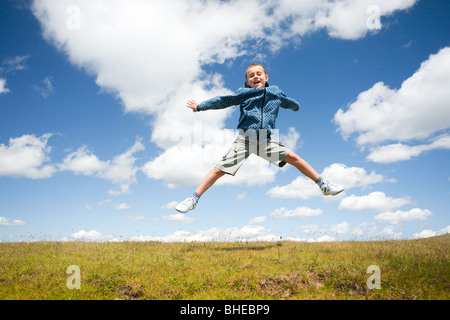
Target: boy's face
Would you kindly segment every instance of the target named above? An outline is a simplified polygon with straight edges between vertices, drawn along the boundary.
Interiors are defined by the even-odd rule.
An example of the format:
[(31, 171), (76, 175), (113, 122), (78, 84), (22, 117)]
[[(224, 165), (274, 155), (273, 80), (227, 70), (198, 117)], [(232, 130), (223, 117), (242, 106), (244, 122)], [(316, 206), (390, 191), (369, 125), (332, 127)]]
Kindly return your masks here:
[(262, 66), (256, 66), (249, 68), (246, 73), (246, 83), (252, 88), (264, 88), (269, 78), (267, 74), (265, 72)]

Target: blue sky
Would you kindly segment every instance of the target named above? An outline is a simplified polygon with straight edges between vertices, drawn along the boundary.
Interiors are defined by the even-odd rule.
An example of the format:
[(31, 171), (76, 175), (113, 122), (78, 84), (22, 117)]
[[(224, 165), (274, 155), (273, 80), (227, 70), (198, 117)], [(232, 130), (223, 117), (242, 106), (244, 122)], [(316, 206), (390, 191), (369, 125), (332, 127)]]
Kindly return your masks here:
[[(450, 45), (448, 36), (450, 7), (448, 1), (401, 0), (279, 1), (91, 1), (16, 1), (8, 0), (0, 3), (0, 241), (69, 240), (104, 241), (136, 240), (189, 241), (291, 240), (302, 241), (325, 241), (420, 238), (447, 233), (450, 228), (448, 215), (450, 175), (448, 164), (450, 145)], [(237, 108), (193, 114), (184, 105), (190, 98), (198, 101), (235, 91), (243, 85), (245, 69), (255, 61), (267, 66), (271, 84), (276, 85), (302, 105), (300, 111), (281, 110), (277, 123), (280, 138), (324, 176), (346, 188), (345, 193), (333, 198), (321, 196), (317, 187), (291, 167), (280, 170), (252, 157), (234, 178), (225, 177), (204, 195), (195, 211), (183, 216), (174, 210), (174, 205), (193, 193), (200, 181), (227, 149), (234, 136), (239, 114)]]

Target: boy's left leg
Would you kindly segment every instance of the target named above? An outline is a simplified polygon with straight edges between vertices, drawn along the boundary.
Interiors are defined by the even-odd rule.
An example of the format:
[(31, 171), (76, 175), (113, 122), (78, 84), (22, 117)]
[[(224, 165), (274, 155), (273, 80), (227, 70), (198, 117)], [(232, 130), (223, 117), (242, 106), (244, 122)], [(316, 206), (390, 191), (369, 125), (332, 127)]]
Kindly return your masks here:
[(316, 182), (320, 177), (320, 175), (304, 160), (296, 154), (294, 152), (290, 152), (283, 161), (295, 167), (303, 174), (307, 177)]
[(211, 187), (215, 184), (215, 182), (226, 174), (234, 176), (239, 169), (250, 154), (248, 150), (249, 144), (244, 137), (239, 136), (223, 157), (211, 171), (207, 175), (200, 184), (193, 195), (177, 205), (175, 209), (183, 214), (195, 209), (200, 197)]
[(294, 152), (290, 152), (283, 161), (294, 166), (307, 177), (314, 181), (320, 188), (323, 194), (327, 196), (330, 195), (334, 196), (344, 191), (343, 187), (332, 183), (320, 177), (320, 175), (304, 160), (296, 154)]
[(217, 168), (213, 168), (207, 175), (204, 179), (200, 184), (196, 190), (196, 193), (200, 196), (204, 194), (211, 186), (215, 184), (215, 182), (226, 174), (226, 173), (221, 170)]

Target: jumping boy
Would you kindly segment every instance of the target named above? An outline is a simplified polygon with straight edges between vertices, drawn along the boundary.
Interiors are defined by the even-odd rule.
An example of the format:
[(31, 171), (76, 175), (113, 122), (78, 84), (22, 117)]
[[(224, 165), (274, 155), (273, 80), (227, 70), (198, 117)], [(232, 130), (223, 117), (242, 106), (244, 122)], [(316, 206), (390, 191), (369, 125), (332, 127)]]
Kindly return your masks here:
[(317, 172), (304, 160), (281, 143), (271, 140), (271, 135), (275, 127), (275, 123), (280, 107), (297, 111), (301, 108), (296, 101), (288, 97), (276, 86), (270, 86), (268, 82), (269, 77), (264, 66), (257, 64), (252, 64), (245, 72), (245, 87), (240, 89), (233, 95), (216, 97), (198, 104), (194, 101), (188, 101), (186, 106), (196, 112), (216, 109), (222, 109), (236, 105), (240, 105), (240, 116), (238, 125), (239, 135), (231, 147), (217, 164), (207, 175), (198, 187), (193, 195), (177, 205), (175, 209), (180, 212), (185, 213), (195, 208), (200, 198), (217, 180), (227, 174), (234, 176), (247, 158), (253, 153), (269, 161), (281, 168), (287, 163), (297, 168), (301, 173), (315, 182), (326, 196), (330, 195), (334, 196), (342, 192), (344, 188), (321, 178)]

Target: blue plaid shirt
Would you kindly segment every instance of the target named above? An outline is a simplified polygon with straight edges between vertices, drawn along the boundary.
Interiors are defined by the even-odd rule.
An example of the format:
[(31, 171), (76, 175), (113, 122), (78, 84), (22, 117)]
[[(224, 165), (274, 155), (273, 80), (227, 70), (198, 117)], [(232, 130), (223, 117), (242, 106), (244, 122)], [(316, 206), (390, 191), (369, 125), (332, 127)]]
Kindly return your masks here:
[(238, 89), (234, 95), (219, 96), (203, 102), (197, 106), (197, 111), (215, 110), (227, 108), (236, 105), (240, 105), (240, 116), (238, 125), (238, 129), (248, 132), (250, 130), (254, 130), (259, 135), (260, 130), (267, 130), (267, 139), (269, 139), (275, 126), (276, 121), (280, 107), (297, 111), (299, 110), (300, 106), (294, 99), (288, 97), (276, 86), (269, 86), (267, 83), (265, 88), (259, 88), (255, 89), (248, 86)]

